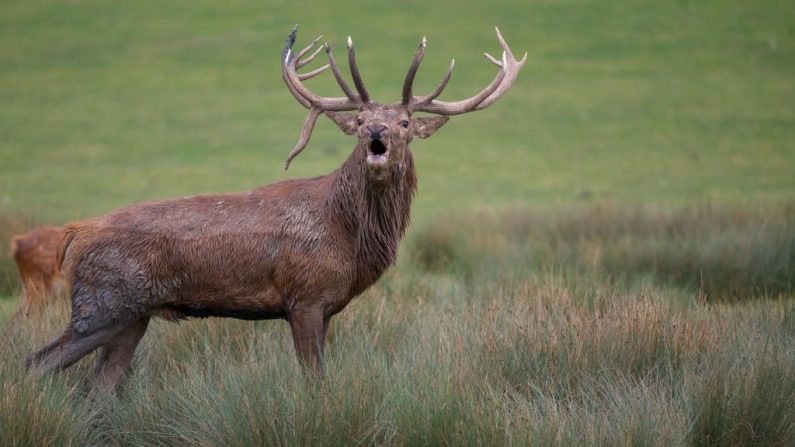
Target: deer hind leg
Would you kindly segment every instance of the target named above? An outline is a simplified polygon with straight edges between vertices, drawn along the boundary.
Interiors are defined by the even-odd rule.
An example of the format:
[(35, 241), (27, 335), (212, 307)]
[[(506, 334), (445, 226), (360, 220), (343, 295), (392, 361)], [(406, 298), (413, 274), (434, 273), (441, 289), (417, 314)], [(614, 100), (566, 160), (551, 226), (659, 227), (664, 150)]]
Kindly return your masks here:
[(108, 343), (138, 318), (123, 318), (115, 320), (110, 317), (110, 313), (99, 305), (98, 302), (108, 303), (114, 299), (112, 292), (88, 292), (88, 288), (76, 285), (73, 291), (72, 300), (73, 304), (71, 321), (63, 334), (28, 358), (26, 364), (29, 370), (36, 374), (43, 374), (58, 369), (64, 369), (70, 366), (95, 349)]
[(68, 327), (62, 334), (55, 338), (49, 343), (36, 352), (29, 356), (26, 361), (26, 366), (28, 369), (35, 368), (35, 365), (38, 365), (45, 356), (51, 355), (52, 352), (60, 347), (68, 340), (71, 335), (71, 328)]
[(143, 317), (125, 328), (101, 349), (97, 356), (92, 381), (92, 387), (102, 391), (109, 391), (114, 389), (119, 380), (128, 369), (132, 360), (135, 351), (147, 328), (149, 321), (149, 317)]
[(49, 344), (29, 357), (26, 362), (28, 370), (36, 374), (43, 374), (58, 369), (64, 369), (70, 366), (97, 348), (107, 343), (122, 331), (125, 327), (114, 326), (101, 328), (89, 333), (76, 333), (70, 325), (63, 333)]

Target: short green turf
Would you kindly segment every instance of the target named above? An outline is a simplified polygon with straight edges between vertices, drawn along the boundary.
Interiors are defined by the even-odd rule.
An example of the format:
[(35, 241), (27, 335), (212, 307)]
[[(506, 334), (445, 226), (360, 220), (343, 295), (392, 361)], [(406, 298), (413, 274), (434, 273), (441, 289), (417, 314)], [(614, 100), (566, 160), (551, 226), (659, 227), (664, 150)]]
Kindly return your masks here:
[[(341, 57), (347, 34), (353, 37), (366, 83), (378, 101), (397, 101), (404, 72), (422, 35), (428, 36), (429, 48), (417, 81), (417, 91), (430, 90), (441, 77), (451, 57), (456, 57), (455, 74), (442, 99), (454, 100), (473, 94), (488, 83), (496, 70), (480, 54), (499, 52), (492, 25), (499, 25), (515, 53), (529, 52), (528, 61), (511, 92), (489, 110), (457, 117), (430, 140), (413, 142), (421, 186), (413, 213), (421, 222), (443, 211), (510, 206), (556, 207), (574, 202), (610, 200), (621, 203), (756, 202), (791, 198), (795, 189), (795, 10), (785, 1), (638, 2), (634, 1), (372, 2), (138, 1), (134, 2), (6, 0), (0, 10), (0, 207), (53, 223), (101, 214), (131, 202), (180, 195), (244, 190), (281, 179), (325, 174), (338, 166), (354, 146), (354, 140), (341, 134), (327, 119), (320, 122), (306, 151), (284, 173), (283, 160), (297, 138), (306, 111), (291, 96), (280, 79), (279, 60), (284, 39), (294, 23), (300, 23), (299, 46), (322, 32)], [(326, 95), (340, 95), (330, 75), (309, 82), (312, 89)]]

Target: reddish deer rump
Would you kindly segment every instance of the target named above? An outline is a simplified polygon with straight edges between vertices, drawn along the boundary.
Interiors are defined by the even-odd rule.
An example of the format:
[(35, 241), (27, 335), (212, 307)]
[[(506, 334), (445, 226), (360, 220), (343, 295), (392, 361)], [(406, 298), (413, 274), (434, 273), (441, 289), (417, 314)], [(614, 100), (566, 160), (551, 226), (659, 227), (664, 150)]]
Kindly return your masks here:
[(11, 241), (11, 253), (17, 267), (23, 285), (21, 310), (26, 315), (40, 311), (54, 298), (62, 283), (62, 273), (59, 267), (57, 256), (58, 249), (64, 236), (64, 228), (52, 226), (43, 226), (32, 229), (26, 233), (14, 236)]
[[(27, 359), (30, 370), (39, 373), (65, 368), (100, 347), (92, 381), (99, 388), (112, 389), (128, 366), (152, 316), (170, 319), (217, 316), (245, 319), (283, 318), (289, 322), (299, 359), (319, 375), (325, 337), (332, 317), (372, 284), (395, 262), (399, 243), (409, 223), (411, 203), (417, 188), (415, 164), (408, 144), (415, 138), (428, 138), (448, 121), (448, 116), (482, 109), (497, 101), (509, 88), (526, 59), (516, 60), (498, 30), (497, 36), (503, 51), (500, 60), (487, 56), (500, 69), (492, 82), (474, 97), (449, 103), (437, 99), (451, 78), (453, 63), (437, 87), (426, 96), (415, 96), (411, 89), (428, 42), (423, 38), (404, 80), (402, 102), (382, 105), (372, 100), (359, 73), (352, 41), (348, 38), (348, 61), (356, 92), (349, 87), (339, 71), (329, 45), (324, 46), (329, 64), (302, 75), (296, 71), (313, 60), (319, 51), (310, 52), (319, 39), (295, 54), (293, 50), (297, 29), (289, 34), (282, 56), (282, 75), (288, 90), (309, 111), (298, 141), (287, 157), (287, 165), (306, 146), (317, 118), (324, 113), (346, 134), (357, 136), (358, 143), (340, 167), (326, 176), (278, 182), (242, 193), (187, 197), (130, 205), (103, 216), (67, 225), (59, 258), (71, 286), (72, 316), (64, 333)], [(305, 87), (302, 82), (329, 68), (345, 97), (320, 97)], [(419, 111), (440, 115), (427, 117), (412, 116)]]

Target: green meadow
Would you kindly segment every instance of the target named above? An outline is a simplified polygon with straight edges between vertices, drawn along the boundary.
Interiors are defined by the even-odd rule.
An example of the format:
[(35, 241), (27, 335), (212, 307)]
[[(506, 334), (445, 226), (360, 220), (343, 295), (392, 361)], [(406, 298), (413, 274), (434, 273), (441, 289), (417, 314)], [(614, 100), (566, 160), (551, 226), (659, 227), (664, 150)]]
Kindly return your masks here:
[[(785, 1), (715, 1), (291, 2), (205, 1), (137, 2), (5, 0), (0, 6), (0, 312), (4, 340), (0, 348), (0, 445), (791, 445), (795, 444), (795, 44), (795, 7)], [(27, 228), (99, 215), (129, 203), (174, 196), (245, 190), (281, 179), (322, 175), (338, 167), (356, 143), (322, 117), (306, 150), (284, 171), (284, 159), (296, 140), (306, 113), (281, 82), (280, 57), (285, 37), (298, 22), (300, 47), (322, 33), (342, 62), (347, 35), (353, 37), (363, 78), (376, 101), (397, 102), (406, 68), (423, 35), (429, 47), (415, 86), (417, 92), (431, 91), (454, 56), (457, 66), (442, 99), (468, 98), (491, 81), (496, 70), (481, 53), (499, 54), (493, 25), (499, 26), (515, 54), (529, 58), (513, 88), (490, 109), (455, 117), (430, 139), (412, 142), (420, 183), (397, 266), (333, 320), (326, 351), (326, 376), (319, 382), (305, 376), (296, 361), (287, 324), (216, 319), (152, 324), (117, 395), (88, 395), (85, 382), (93, 367), (89, 358), (61, 374), (36, 379), (25, 375), (24, 357), (60, 332), (68, 319), (69, 303), (57, 297), (41, 316), (15, 314), (20, 287), (6, 241)], [(307, 82), (313, 90), (328, 96), (341, 95), (330, 73)]]

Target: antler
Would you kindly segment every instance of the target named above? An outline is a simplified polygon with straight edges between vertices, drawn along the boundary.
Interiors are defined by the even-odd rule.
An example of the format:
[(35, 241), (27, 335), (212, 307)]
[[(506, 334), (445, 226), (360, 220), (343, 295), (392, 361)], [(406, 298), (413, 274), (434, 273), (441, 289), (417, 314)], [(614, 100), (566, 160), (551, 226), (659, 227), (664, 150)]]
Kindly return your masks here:
[[(291, 51), (296, 39), (298, 26), (296, 25), (286, 39), (282, 57), (282, 76), (289, 90), (300, 104), (309, 109), (309, 113), (304, 123), (297, 143), (288, 155), (285, 165), (285, 170), (289, 168), (290, 163), (304, 148), (308, 142), (318, 116), (324, 111), (346, 111), (355, 110), (370, 100), (355, 63), (355, 56), (350, 36), (348, 40), (348, 50), (351, 73), (359, 95), (353, 93), (343, 79), (339, 72), (329, 44), (317, 48), (307, 59), (301, 59), (318, 43), (322, 36), (318, 37), (307, 46), (296, 54)], [(306, 88), (302, 82), (318, 75), (330, 67), (345, 97), (324, 97), (317, 95)], [(304, 74), (298, 74), (296, 70), (311, 62), (323, 47), (329, 58), (329, 64)]]
[(408, 106), (411, 112), (422, 111), (447, 116), (460, 114), (485, 108), (500, 99), (510, 88), (526, 60), (527, 52), (518, 62), (515, 58), (500, 32), (495, 26), (498, 39), (503, 51), (500, 61), (485, 52), (485, 56), (494, 64), (501, 68), (493, 81), (483, 90), (474, 96), (460, 101), (448, 102), (436, 100), (446, 86), (451, 76), (455, 61), (453, 58), (445, 76), (433, 92), (426, 96), (417, 97), (412, 94), (413, 81), (424, 54), (427, 42), (424, 37), (415, 55), (404, 82), (402, 104)]

